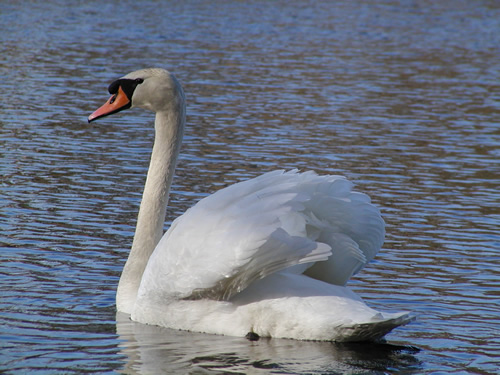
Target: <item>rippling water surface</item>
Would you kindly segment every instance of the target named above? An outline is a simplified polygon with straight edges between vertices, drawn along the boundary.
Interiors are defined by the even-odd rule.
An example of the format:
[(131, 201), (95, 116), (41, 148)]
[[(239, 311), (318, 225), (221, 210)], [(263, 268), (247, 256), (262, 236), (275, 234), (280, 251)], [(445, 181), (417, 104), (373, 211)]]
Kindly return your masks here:
[[(500, 362), (500, 243), (499, 236), (500, 126), (500, 3), (493, 1), (374, 1), (176, 2), (140, 1), (101, 2), (63, 1), (2, 2), (0, 13), (0, 138), (0, 373), (67, 373), (123, 371), (129, 373), (371, 373), (496, 373)], [(188, 99), (188, 124), (166, 224), (198, 199), (226, 185), (276, 168), (310, 170), (347, 176), (381, 208), (388, 227), (383, 251), (349, 285), (371, 305), (382, 310), (412, 310), (419, 320), (388, 335), (386, 344), (343, 345), (285, 340), (248, 340), (181, 332), (136, 324), (115, 314), (115, 288), (131, 242), (152, 141), (152, 114), (136, 111), (88, 126), (85, 117), (107, 98), (106, 86), (114, 79), (130, 71), (149, 66), (162, 66), (174, 72), (183, 83)]]

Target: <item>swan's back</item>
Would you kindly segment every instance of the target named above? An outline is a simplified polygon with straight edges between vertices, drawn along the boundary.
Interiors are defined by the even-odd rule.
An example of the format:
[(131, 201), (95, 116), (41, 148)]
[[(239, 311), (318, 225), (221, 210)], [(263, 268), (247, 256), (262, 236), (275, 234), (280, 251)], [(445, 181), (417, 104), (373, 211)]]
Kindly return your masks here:
[(319, 176), (313, 172), (306, 173), (275, 171), (247, 181), (241, 182), (221, 190), (203, 199), (174, 221), (154, 251), (144, 272), (139, 293), (139, 300), (192, 299), (207, 298), (226, 301), (255, 281), (280, 270), (297, 273), (304, 273), (310, 277), (333, 284), (342, 285), (376, 255), (383, 241), (384, 233), (384, 223), (378, 210), (372, 205), (366, 195), (352, 191), (352, 184), (341, 176)]

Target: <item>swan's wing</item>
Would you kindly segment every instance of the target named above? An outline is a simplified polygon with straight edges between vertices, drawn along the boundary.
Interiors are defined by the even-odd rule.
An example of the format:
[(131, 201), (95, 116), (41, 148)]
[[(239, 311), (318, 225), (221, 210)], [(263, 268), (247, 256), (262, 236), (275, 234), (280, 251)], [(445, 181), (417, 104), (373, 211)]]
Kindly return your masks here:
[[(209, 298), (226, 300), (255, 280), (277, 271), (294, 265), (324, 260), (331, 254), (329, 246), (310, 239), (305, 234), (305, 218), (299, 213), (304, 209), (303, 203), (308, 197), (296, 190), (296, 172), (275, 171), (225, 188), (203, 199), (174, 221), (157, 246), (149, 261), (142, 278), (139, 295), (160, 296), (182, 298)], [(302, 228), (301, 233), (295, 228)]]
[(349, 279), (373, 259), (380, 249), (384, 241), (385, 231), (385, 224), (378, 209), (372, 205), (368, 196), (351, 190), (352, 186), (347, 180), (334, 181), (323, 191), (318, 191), (315, 197), (306, 203), (306, 209), (311, 221), (311, 228), (317, 231), (316, 240), (330, 245), (332, 249), (332, 254), (327, 261), (316, 263), (304, 272), (309, 276), (335, 285), (345, 285)]
[[(365, 246), (366, 232), (364, 222), (355, 216), (368, 210), (365, 206), (372, 207), (365, 196), (351, 192), (351, 184), (340, 176), (319, 176), (311, 172), (304, 173), (276, 171), (231, 186), (203, 199), (175, 221), (159, 243), (148, 263), (142, 279), (139, 295), (153, 295), (160, 298), (209, 298), (227, 300), (255, 280), (282, 269), (293, 268), (301, 272), (315, 262), (326, 264), (326, 269), (310, 268), (310, 276), (334, 283), (345, 283), (349, 277), (373, 257), (378, 250), (374, 241), (369, 240)], [(331, 245), (337, 246), (333, 250), (340, 261), (331, 258)], [(383, 231), (377, 230), (383, 238)]]

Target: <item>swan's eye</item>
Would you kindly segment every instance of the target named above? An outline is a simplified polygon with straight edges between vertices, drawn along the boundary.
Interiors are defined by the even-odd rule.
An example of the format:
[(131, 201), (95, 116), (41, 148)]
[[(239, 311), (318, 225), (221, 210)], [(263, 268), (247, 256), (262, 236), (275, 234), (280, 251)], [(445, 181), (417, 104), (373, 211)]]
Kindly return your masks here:
[(138, 79), (135, 79), (135, 82), (138, 84), (140, 84), (144, 82), (144, 79), (140, 78), (136, 78)]
[(116, 94), (112, 96), (109, 101), (109, 104), (111, 104), (116, 100), (117, 94)]

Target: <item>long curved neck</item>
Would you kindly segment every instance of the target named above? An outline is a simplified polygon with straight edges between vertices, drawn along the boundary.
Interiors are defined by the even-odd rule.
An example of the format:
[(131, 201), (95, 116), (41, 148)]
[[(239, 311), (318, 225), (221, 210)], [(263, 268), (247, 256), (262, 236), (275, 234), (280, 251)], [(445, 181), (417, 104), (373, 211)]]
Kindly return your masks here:
[(135, 302), (143, 273), (150, 257), (163, 234), (163, 228), (171, 183), (173, 178), (177, 159), (181, 147), (185, 117), (184, 108), (177, 110), (167, 110), (156, 113), (155, 126), (155, 139), (148, 173), (138, 217), (135, 235), (130, 253), (122, 273), (118, 287), (116, 299), (118, 311), (130, 313)]

